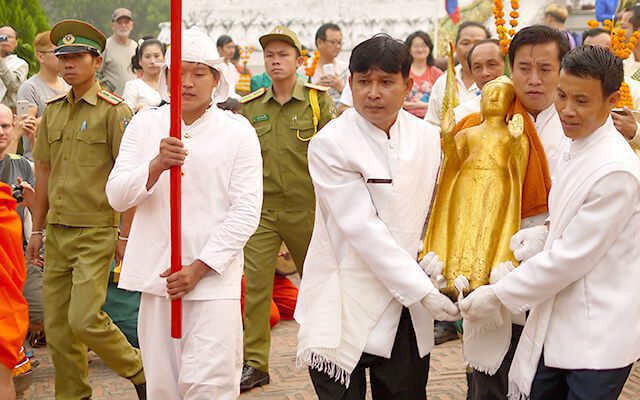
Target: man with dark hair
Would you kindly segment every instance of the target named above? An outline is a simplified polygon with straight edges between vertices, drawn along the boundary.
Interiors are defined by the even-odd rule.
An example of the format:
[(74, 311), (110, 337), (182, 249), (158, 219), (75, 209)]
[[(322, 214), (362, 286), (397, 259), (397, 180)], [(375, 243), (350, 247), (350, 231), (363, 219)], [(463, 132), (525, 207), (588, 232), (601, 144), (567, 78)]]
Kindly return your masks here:
[(313, 139), (309, 148), (309, 168), (316, 195), (316, 217), (295, 317), (300, 323), (297, 357), (299, 363), (308, 366), (312, 382), (320, 400), (358, 399), (366, 397), (366, 370), (369, 369), (373, 399), (425, 399), (430, 350), (433, 346), (433, 319), (453, 321), (460, 317), (456, 306), (436, 289), (426, 271), (441, 268), (443, 263), (431, 252), (418, 264), (416, 257), (440, 162), (439, 134), (436, 128), (402, 109), (404, 99), (414, 84), (409, 76), (411, 57), (405, 44), (385, 35), (377, 35), (353, 48), (349, 67), (354, 106), (328, 125)]
[[(45, 265), (40, 253), (44, 241), (46, 265), (43, 282), (44, 321), (47, 340), (56, 375), (56, 399), (71, 399), (90, 398), (92, 393), (88, 378), (87, 346), (120, 375), (133, 383), (140, 398), (145, 398), (145, 378), (139, 350), (133, 348), (121, 331), (101, 309), (105, 301), (110, 266), (115, 256), (121, 256), (122, 246), (116, 246), (127, 239), (128, 230), (118, 233), (120, 215), (110, 207), (104, 190), (108, 176), (118, 154), (122, 136), (131, 116), (131, 111), (122, 98), (102, 89), (95, 75), (102, 64), (106, 38), (98, 29), (82, 21), (64, 20), (54, 26), (50, 33), (51, 42), (56, 45), (55, 54), (61, 65), (63, 79), (71, 86), (71, 91), (48, 100), (39, 128), (34, 151), (36, 183), (33, 227), (27, 248), (28, 260), (37, 267)], [(126, 219), (133, 217), (129, 211)]]
[(509, 398), (538, 400), (555, 399), (617, 399), (634, 363), (640, 356), (640, 303), (629, 293), (637, 293), (640, 289), (638, 250), (640, 246), (640, 161), (614, 127), (610, 113), (620, 96), (618, 90), (623, 79), (623, 63), (607, 49), (593, 46), (583, 46), (573, 50), (563, 59), (555, 103), (566, 136), (550, 196), (549, 232), (542, 240), (532, 245), (534, 255), (494, 285), (481, 286), (459, 304), (463, 317), (478, 321), (501, 311), (503, 307), (513, 313), (530, 311), (509, 375)]
[(6, 25), (0, 27), (0, 103), (6, 105), (15, 111), (17, 92), (20, 86), (27, 78), (29, 67), (27, 62), (18, 57), (14, 52), (17, 45), (18, 33), (13, 27)]
[[(505, 73), (505, 68), (506, 64), (504, 56), (502, 55), (500, 43), (497, 39), (485, 39), (475, 44), (470, 50), (467, 57), (467, 61), (476, 85), (481, 91), (485, 84), (497, 78)], [(462, 103), (454, 109), (456, 123), (469, 114), (480, 111), (480, 93), (477, 96)]]
[[(620, 27), (625, 30), (625, 33), (627, 40), (631, 37), (636, 30), (640, 29), (640, 6), (636, 6), (627, 7), (622, 13), (620, 19)], [(640, 44), (637, 44), (628, 58), (623, 61), (625, 75), (629, 76), (636, 80), (640, 80)]]
[[(459, 63), (455, 68), (456, 82), (458, 89), (458, 97), (460, 104), (479, 95), (478, 88), (471, 73), (471, 69), (467, 61), (468, 52), (475, 43), (490, 38), (490, 34), (486, 27), (480, 23), (468, 21), (461, 24), (458, 29), (455, 42), (456, 46), (455, 51)], [(430, 95), (429, 103), (427, 112), (424, 119), (435, 125), (440, 126), (440, 122), (442, 117), (442, 108), (445, 91), (445, 87), (447, 74), (445, 73), (435, 82)]]
[[(556, 29), (540, 25), (535, 25), (521, 29), (514, 37), (509, 49), (512, 78), (517, 99), (526, 111), (524, 118), (531, 118), (547, 158), (540, 161), (547, 164), (540, 167), (550, 176), (553, 176), (563, 139), (561, 122), (554, 107), (554, 103), (561, 61), (568, 50), (569, 45), (564, 35)], [(508, 389), (508, 374), (524, 322), (524, 312), (512, 314), (512, 325), (510, 342), (503, 344), (507, 350), (497, 371), (492, 375), (481, 372), (477, 367), (473, 372), (473, 400), (506, 400)], [(547, 235), (547, 229), (543, 224), (547, 216), (545, 212), (522, 219), (521, 229), (511, 242), (511, 248), (518, 260), (528, 259), (532, 254), (519, 244), (523, 241), (528, 243)]]
[[(324, 23), (317, 31), (315, 37), (315, 43), (320, 55), (314, 74), (312, 78), (312, 82), (329, 87), (329, 94), (334, 102), (337, 103), (344, 88), (347, 82), (348, 72), (348, 64), (337, 58), (342, 49), (343, 41), (343, 36), (339, 26), (333, 23)], [(308, 62), (312, 61), (310, 58)]]
[(301, 54), (302, 46), (295, 32), (286, 27), (280, 25), (258, 39), (263, 49), (265, 70), (273, 81), (270, 89), (262, 88), (244, 97), (241, 113), (246, 117), (256, 130), (262, 148), (264, 179), (264, 199), (259, 227), (244, 248), (246, 290), (245, 295), (244, 332), (244, 364), (240, 386), (242, 392), (269, 383), (270, 313), (277, 256), (284, 241), (300, 274), (302, 269), (312, 231), (314, 218), (314, 195), (307, 163), (307, 151), (309, 140), (337, 114), (326, 87), (307, 83), (296, 75), (296, 70), (304, 63)]
[(553, 105), (556, 93), (556, 88), (560, 70), (560, 64), (564, 56), (569, 50), (569, 44), (565, 36), (556, 29), (540, 25), (533, 25), (522, 29), (513, 38), (508, 52), (516, 96), (532, 118), (546, 154), (550, 174), (553, 174), (562, 138), (560, 121)]

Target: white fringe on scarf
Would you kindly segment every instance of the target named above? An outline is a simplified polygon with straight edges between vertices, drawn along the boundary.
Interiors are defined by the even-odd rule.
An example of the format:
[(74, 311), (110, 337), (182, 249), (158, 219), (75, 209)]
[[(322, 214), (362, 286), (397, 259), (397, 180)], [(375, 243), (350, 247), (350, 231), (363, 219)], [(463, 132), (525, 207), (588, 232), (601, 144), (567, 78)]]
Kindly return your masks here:
[[(307, 349), (300, 353), (297, 357), (296, 363), (297, 369), (301, 369), (306, 366), (323, 373), (348, 388), (350, 384), (350, 372), (339, 366), (331, 359), (338, 359), (336, 349)], [(328, 353), (332, 355), (324, 355), (319, 353)]]
[(523, 394), (515, 382), (509, 382), (508, 389), (508, 399), (511, 400), (527, 400), (531, 397), (525, 394)]

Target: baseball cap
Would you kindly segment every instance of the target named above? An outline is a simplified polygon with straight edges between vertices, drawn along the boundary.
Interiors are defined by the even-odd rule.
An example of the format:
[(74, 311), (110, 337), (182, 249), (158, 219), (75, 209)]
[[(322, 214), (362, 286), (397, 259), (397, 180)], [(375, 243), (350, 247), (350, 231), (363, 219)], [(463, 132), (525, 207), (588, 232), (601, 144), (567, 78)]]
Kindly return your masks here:
[(130, 10), (126, 8), (119, 8), (115, 9), (112, 15), (112, 21), (116, 21), (121, 18), (125, 17), (131, 19), (133, 19), (132, 14)]

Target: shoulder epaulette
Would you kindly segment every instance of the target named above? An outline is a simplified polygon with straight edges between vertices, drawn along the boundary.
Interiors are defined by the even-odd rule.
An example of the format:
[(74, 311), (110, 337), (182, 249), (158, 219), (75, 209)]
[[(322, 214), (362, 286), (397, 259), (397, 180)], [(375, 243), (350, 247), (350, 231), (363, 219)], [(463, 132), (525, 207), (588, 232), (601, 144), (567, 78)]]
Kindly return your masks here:
[(122, 97), (116, 95), (106, 90), (99, 90), (97, 94), (98, 97), (104, 100), (108, 103), (112, 105), (117, 105), (125, 101)]
[(53, 103), (63, 99), (67, 97), (68, 95), (67, 93), (64, 93), (60, 94), (47, 100), (46, 103), (47, 104)]
[(243, 104), (247, 103), (261, 96), (265, 93), (266, 93), (267, 89), (263, 87), (262, 87), (257, 90), (241, 98), (240, 102)]
[(331, 88), (326, 86), (316, 84), (308, 83), (308, 82), (304, 84), (305, 87), (316, 90), (325, 92), (329, 90)]

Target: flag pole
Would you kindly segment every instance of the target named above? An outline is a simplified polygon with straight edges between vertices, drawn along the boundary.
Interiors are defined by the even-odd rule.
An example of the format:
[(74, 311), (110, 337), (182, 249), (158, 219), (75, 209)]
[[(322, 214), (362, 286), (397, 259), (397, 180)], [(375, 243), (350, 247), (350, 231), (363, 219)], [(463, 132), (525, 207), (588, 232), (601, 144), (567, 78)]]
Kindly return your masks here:
[(436, 1), (436, 10), (433, 22), (434, 26), (434, 59), (439, 56), (440, 56), (439, 51), (439, 29), (440, 9), (441, 5), (442, 5), (440, 0)]
[[(171, 116), (170, 125), (170, 136), (181, 140), (181, 93), (182, 85), (181, 81), (182, 27), (182, 0), (171, 0), (171, 59), (170, 76), (171, 80), (170, 87), (171, 98), (170, 107)], [(171, 274), (176, 273), (182, 269), (181, 232), (181, 166), (175, 166), (170, 168), (170, 207), (171, 239)], [(179, 299), (171, 301), (171, 338), (182, 338), (182, 303)]]

